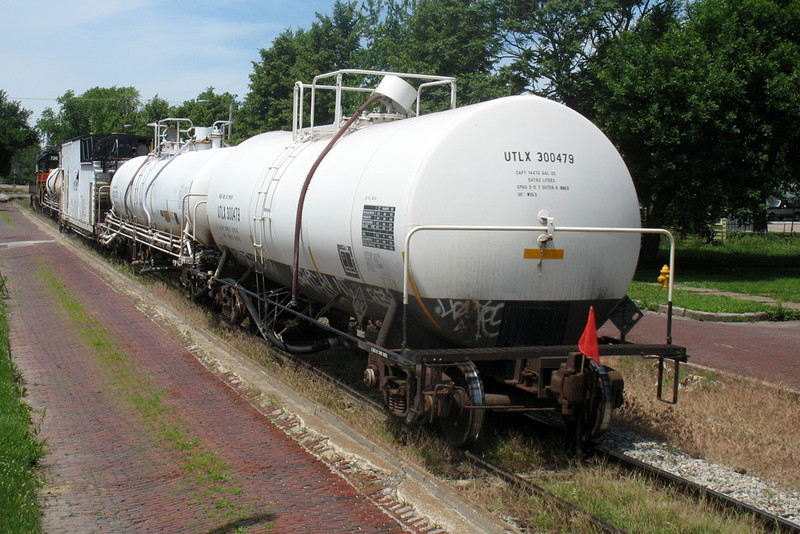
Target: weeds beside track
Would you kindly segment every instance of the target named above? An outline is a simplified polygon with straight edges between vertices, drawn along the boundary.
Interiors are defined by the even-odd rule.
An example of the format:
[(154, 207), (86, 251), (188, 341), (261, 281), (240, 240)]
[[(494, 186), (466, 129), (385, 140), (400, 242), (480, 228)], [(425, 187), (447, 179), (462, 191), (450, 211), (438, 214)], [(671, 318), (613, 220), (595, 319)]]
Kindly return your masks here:
[(41, 532), (42, 526), (42, 512), (37, 500), (37, 490), (41, 485), (41, 474), (38, 468), (45, 451), (45, 444), (37, 440), (37, 424), (34, 419), (34, 413), (24, 400), (25, 388), (9, 353), (9, 330), (4, 299), (6, 295), (5, 278), (0, 274), (0, 282), (2, 294), (0, 298), (0, 532), (25, 534)]

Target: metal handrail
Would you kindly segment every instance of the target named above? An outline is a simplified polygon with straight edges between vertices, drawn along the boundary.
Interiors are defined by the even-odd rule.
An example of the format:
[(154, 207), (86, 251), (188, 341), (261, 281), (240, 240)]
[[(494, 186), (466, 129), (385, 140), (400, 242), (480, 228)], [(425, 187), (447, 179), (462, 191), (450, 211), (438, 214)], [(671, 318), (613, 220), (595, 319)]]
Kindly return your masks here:
[(187, 220), (183, 223), (187, 223), (191, 215), (192, 223), (192, 231), (189, 235), (188, 228), (188, 224), (182, 225), (184, 226), (183, 233), (195, 240), (196, 232), (196, 214), (198, 205), (203, 204), (207, 204), (208, 200), (202, 200), (197, 202), (191, 212), (188, 208), (189, 200), (192, 197), (208, 198), (208, 193), (186, 193), (181, 200), (181, 212)]
[[(343, 78), (347, 75), (384, 76), (391, 75), (399, 77), (426, 81), (417, 88), (417, 115), (419, 115), (419, 103), (422, 89), (436, 85), (448, 84), (451, 86), (450, 109), (455, 109), (457, 90), (455, 77), (443, 76), (356, 69), (344, 69), (315, 76), (310, 84), (298, 80), (294, 86), (293, 121), (293, 136), (296, 141), (303, 128), (302, 114), (303, 110), (304, 90), (311, 89), (310, 116), (309, 133), (313, 136), (315, 125), (314, 120), (315, 114), (316, 90), (321, 89), (336, 91), (334, 116), (335, 116), (334, 124), (338, 125), (342, 118), (341, 99), (342, 92), (373, 92), (374, 88), (343, 85)], [(322, 84), (318, 82), (335, 76), (335, 81), (333, 85)]]
[(420, 109), (421, 95), (423, 88), (427, 88), (441, 85), (450, 84), (451, 86), (450, 105), (450, 109), (455, 109), (456, 105), (457, 92), (456, 85), (447, 80), (439, 80), (437, 81), (427, 82), (422, 84), (417, 88), (416, 111), (416, 116), (420, 116)]
[(670, 242), (670, 251), (669, 262), (670, 274), (668, 282), (668, 305), (667, 344), (672, 344), (672, 320), (675, 250), (675, 238), (668, 230), (652, 228), (581, 227), (555, 226), (552, 219), (545, 214), (539, 217), (547, 222), (548, 226), (480, 226), (458, 225), (423, 225), (415, 227), (408, 231), (405, 238), (405, 253), (403, 257), (403, 333), (402, 348), (406, 349), (407, 334), (406, 329), (410, 271), (409, 272), (411, 238), (419, 232), (428, 231), (478, 231), (501, 232), (544, 232), (543, 236), (550, 236), (552, 232), (610, 233), (620, 233), (653, 234), (666, 235)]

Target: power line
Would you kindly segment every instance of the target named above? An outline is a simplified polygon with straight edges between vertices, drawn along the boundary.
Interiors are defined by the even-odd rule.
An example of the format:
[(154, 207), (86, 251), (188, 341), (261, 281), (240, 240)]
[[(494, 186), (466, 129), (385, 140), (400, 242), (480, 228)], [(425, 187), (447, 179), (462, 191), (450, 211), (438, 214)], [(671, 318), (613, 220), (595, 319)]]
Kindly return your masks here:
[[(70, 97), (66, 100), (105, 101), (106, 100), (136, 100), (141, 97)], [(53, 101), (57, 101), (62, 97), (8, 97), (10, 101), (22, 100)], [(171, 104), (182, 104), (191, 100), (170, 100), (160, 98), (158, 99), (163, 100)]]
[[(116, 100), (134, 100), (140, 97), (70, 97), (66, 100), (80, 100), (93, 101)], [(50, 100), (57, 101), (62, 97), (51, 98), (53, 97), (10, 97), (10, 100)]]

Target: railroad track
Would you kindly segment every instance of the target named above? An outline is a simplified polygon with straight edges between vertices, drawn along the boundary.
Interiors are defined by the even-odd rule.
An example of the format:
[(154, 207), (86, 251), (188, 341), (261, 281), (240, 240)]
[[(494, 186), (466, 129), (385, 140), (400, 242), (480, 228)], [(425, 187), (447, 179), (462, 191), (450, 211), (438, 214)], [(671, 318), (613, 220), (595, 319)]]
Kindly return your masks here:
[[(499, 478), (512, 486), (524, 489), (550, 504), (559, 510), (571, 516), (584, 516), (596, 531), (612, 534), (622, 534), (626, 532), (618, 528), (599, 517), (593, 515), (584, 509), (568, 501), (522, 477), (503, 468), (469, 451), (462, 451), (460, 454), (464, 460), (486, 472)], [(339, 379), (319, 369), (300, 358), (284, 352), (273, 349), (278, 358), (294, 365), (301, 367), (318, 378), (335, 386), (357, 401), (370, 408), (385, 413), (382, 403), (345, 383)]]
[(718, 508), (725, 509), (753, 516), (758, 524), (770, 531), (790, 533), (800, 533), (800, 526), (785, 519), (724, 494), (696, 483), (692, 481), (603, 446), (596, 445), (593, 450), (605, 459), (629, 470), (641, 473), (663, 484), (678, 488), (684, 493), (699, 496), (715, 504)]
[[(752, 515), (758, 524), (768, 531), (787, 533), (800, 533), (800, 525), (727, 495), (665, 470), (602, 445), (594, 444), (593, 449), (594, 454), (609, 462), (622, 467), (630, 471), (639, 473), (662, 484), (673, 487), (686, 494), (704, 498), (714, 504), (717, 508), (747, 515)], [(546, 426), (558, 432), (564, 430), (539, 417), (529, 417), (538, 424)]]
[[(655, 481), (679, 489), (682, 493), (707, 499), (720, 509), (753, 516), (756, 522), (768, 531), (800, 534), (800, 526), (785, 519), (697, 483), (603, 446), (594, 446), (594, 452), (609, 462), (616, 464), (628, 470), (642, 474)], [(560, 497), (544, 488), (469, 451), (462, 451), (461, 456), (469, 463), (515, 487), (521, 488), (549, 503), (561, 511), (574, 516), (584, 516), (598, 532), (621, 534), (625, 531), (594, 515), (582, 508)], [(372, 409), (383, 412), (384, 408), (380, 402), (303, 360), (290, 354), (276, 351), (280, 359), (302, 368), (319, 379), (330, 383), (354, 399)], [(547, 424), (540, 419), (536, 419), (538, 423)]]

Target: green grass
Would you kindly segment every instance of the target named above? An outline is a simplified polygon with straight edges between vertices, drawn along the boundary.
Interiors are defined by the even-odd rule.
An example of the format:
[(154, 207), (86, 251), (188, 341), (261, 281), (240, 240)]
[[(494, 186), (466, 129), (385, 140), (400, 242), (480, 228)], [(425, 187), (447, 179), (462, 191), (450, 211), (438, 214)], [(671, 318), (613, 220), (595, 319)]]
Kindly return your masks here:
[[(673, 306), (698, 311), (717, 313), (752, 313), (765, 312), (770, 320), (795, 320), (800, 319), (800, 312), (780, 306), (733, 298), (725, 296), (704, 294), (688, 290), (675, 289), (673, 296)], [(657, 311), (660, 305), (667, 305), (668, 292), (657, 285), (633, 281), (627, 293), (637, 304), (641, 308), (646, 310)], [(695, 285), (688, 282), (686, 285)]]
[[(724, 243), (709, 243), (697, 236), (676, 237), (676, 268), (685, 272), (719, 273), (724, 272), (734, 273), (744, 270), (762, 269), (767, 273), (777, 270), (793, 270), (797, 273), (800, 268), (800, 237), (783, 234), (731, 234)], [(666, 239), (662, 239), (659, 255), (659, 267), (667, 261), (669, 249)]]
[(41, 532), (42, 527), (41, 522), (42, 512), (36, 498), (37, 489), (41, 484), (41, 477), (37, 467), (44, 454), (44, 443), (36, 440), (37, 430), (31, 419), (31, 410), (23, 400), (25, 390), (21, 383), (21, 378), (10, 358), (7, 316), (4, 302), (0, 298), (0, 531), (10, 533), (32, 533)]
[[(675, 283), (679, 285), (752, 295), (769, 297), (778, 301), (778, 305), (771, 305), (716, 295), (709, 295), (688, 291), (676, 290), (674, 296), (674, 306), (701, 311), (734, 313), (757, 312), (767, 312), (774, 319), (800, 319), (800, 314), (779, 305), (788, 302), (800, 303), (800, 237), (781, 235), (754, 235), (734, 234), (722, 244), (707, 243), (698, 237), (677, 238)], [(650, 284), (656, 282), (661, 266), (667, 262), (669, 248), (663, 239), (657, 263), (639, 267), (628, 295), (646, 309), (656, 309), (659, 304), (667, 304), (666, 291)]]
[(681, 283), (695, 287), (721, 290), (752, 295), (767, 296), (781, 302), (791, 302), (800, 303), (800, 269), (793, 271), (772, 270), (768, 273), (755, 270), (741, 270), (735, 273), (687, 273), (687, 280)]
[(577, 503), (590, 513), (607, 521), (627, 532), (636, 533), (672, 533), (676, 532), (731, 533), (750, 533), (758, 530), (751, 517), (730, 515), (723, 516), (706, 507), (702, 500), (680, 495), (676, 490), (664, 489), (639, 476), (621, 476), (614, 468), (598, 466), (593, 468), (580, 470), (570, 479), (557, 478), (543, 483), (545, 488), (570, 501)]

